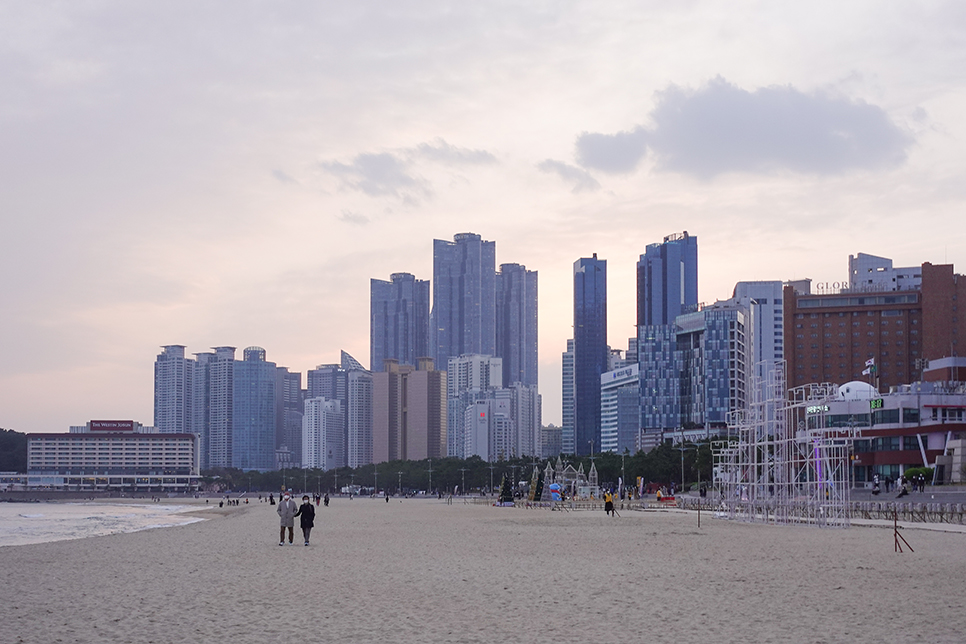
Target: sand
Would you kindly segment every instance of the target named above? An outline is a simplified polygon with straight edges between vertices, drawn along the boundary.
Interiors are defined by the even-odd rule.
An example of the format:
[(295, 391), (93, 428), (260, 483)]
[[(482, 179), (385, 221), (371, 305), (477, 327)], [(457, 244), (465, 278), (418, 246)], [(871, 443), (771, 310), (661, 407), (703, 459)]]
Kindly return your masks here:
[(703, 517), (699, 530), (694, 513), (625, 511), (618, 520), (597, 512), (553, 512), (411, 500), (334, 499), (330, 508), (320, 508), (311, 546), (278, 546), (275, 508), (266, 504), (207, 510), (209, 520), (190, 525), (67, 541), (0, 548), (1, 642), (596, 642), (966, 642), (966, 535), (907, 529), (904, 534), (916, 552), (895, 555), (891, 530), (855, 527), (845, 530), (748, 525)]

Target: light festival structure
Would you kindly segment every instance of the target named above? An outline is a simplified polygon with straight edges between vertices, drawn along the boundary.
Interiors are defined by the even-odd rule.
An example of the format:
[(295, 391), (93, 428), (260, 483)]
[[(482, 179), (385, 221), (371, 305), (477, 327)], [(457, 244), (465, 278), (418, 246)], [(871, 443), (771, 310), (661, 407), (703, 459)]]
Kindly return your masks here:
[(713, 445), (715, 483), (721, 495), (720, 516), (747, 522), (816, 525), (820, 527), (848, 528), (850, 524), (850, 457), (857, 430), (853, 427), (826, 427), (823, 421), (814, 430), (806, 420), (806, 416), (821, 415), (828, 411), (828, 403), (837, 397), (838, 386), (828, 383), (802, 385), (785, 391), (785, 361), (777, 361), (762, 365), (754, 371), (754, 382), (750, 390), (752, 401), (746, 409), (729, 413), (729, 436), (737, 436), (737, 442), (719, 441)]

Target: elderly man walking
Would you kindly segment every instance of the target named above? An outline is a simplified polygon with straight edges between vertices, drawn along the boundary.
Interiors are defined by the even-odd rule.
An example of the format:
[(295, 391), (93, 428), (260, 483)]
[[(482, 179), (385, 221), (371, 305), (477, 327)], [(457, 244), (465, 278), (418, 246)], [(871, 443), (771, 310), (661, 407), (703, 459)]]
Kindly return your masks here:
[(277, 506), (277, 512), (280, 517), (280, 536), (279, 547), (284, 545), (286, 527), (288, 530), (288, 539), (290, 544), (293, 544), (294, 534), (294, 521), (297, 511), (297, 506), (287, 492)]

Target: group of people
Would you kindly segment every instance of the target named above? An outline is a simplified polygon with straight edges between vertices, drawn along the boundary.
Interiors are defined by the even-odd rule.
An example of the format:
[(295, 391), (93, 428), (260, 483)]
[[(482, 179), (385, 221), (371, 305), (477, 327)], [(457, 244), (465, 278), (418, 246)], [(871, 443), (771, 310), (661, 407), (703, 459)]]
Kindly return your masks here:
[[(898, 491), (896, 498), (900, 498), (909, 494), (909, 486), (912, 485), (912, 490), (921, 493), (925, 492), (926, 478), (921, 472), (919, 474), (907, 478), (904, 474), (897, 478), (895, 482), (895, 487)], [(874, 474), (873, 479), (872, 495), (878, 495), (881, 491), (880, 484), (881, 480), (879, 474)], [(887, 478), (884, 479), (886, 492), (890, 491), (891, 480)]]

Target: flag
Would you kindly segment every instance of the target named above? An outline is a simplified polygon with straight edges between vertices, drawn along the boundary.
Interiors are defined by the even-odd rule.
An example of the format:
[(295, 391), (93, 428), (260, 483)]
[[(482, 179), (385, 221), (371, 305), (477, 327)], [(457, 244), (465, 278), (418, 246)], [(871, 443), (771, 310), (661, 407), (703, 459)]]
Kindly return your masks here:
[(871, 373), (871, 367), (869, 368), (867, 368), (862, 371), (862, 375), (870, 375)]
[(865, 366), (868, 367), (870, 367), (875, 364), (875, 360), (874, 358), (870, 358), (865, 362)]

